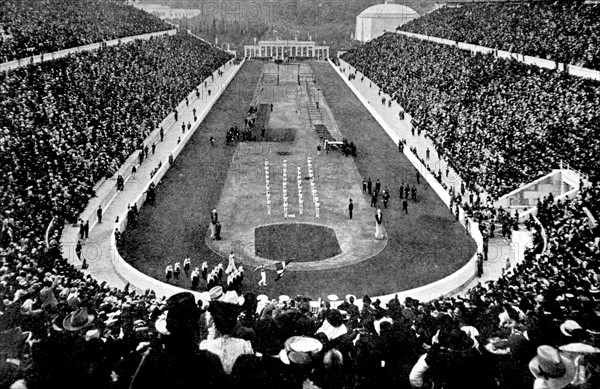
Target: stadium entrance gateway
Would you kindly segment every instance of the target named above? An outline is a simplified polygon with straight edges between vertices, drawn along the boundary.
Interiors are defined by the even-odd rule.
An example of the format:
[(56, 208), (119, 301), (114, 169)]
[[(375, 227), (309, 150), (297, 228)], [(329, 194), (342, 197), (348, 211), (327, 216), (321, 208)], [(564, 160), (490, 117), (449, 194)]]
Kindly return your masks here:
[(315, 41), (278, 40), (273, 41), (259, 41), (257, 45), (244, 45), (244, 54), (245, 58), (271, 58), (276, 59), (297, 58), (301, 57), (308, 58), (325, 59), (329, 57), (329, 46), (316, 46)]

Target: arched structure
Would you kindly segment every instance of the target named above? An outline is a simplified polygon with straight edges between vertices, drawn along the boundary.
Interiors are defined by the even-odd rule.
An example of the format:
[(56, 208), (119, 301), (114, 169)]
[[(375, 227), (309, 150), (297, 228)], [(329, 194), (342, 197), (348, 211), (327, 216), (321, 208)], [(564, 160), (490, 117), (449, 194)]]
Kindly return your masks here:
[(369, 41), (387, 32), (394, 32), (397, 27), (419, 17), (418, 13), (412, 9), (406, 6), (398, 4), (394, 4), (392, 0), (386, 0), (385, 4), (378, 4), (365, 9), (362, 13), (357, 16), (356, 23), (356, 28), (355, 39), (364, 42)]

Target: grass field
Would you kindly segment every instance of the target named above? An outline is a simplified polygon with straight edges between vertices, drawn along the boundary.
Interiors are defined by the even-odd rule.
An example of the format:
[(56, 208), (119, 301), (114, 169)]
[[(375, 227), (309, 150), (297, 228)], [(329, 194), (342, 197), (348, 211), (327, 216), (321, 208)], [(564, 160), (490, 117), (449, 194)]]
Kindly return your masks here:
[[(383, 187), (388, 186), (392, 194), (388, 208), (383, 210), (387, 239), (385, 247), (367, 260), (353, 265), (323, 270), (305, 271), (289, 271), (279, 282), (273, 282), (274, 273), (269, 275), (268, 286), (260, 289), (257, 285), (259, 275), (246, 267), (245, 289), (275, 296), (279, 294), (301, 294), (316, 298), (332, 293), (340, 295), (351, 293), (358, 296), (385, 294), (412, 288), (435, 281), (459, 269), (475, 253), (475, 244), (424, 180), (418, 186), (418, 202), (410, 202), (408, 215), (400, 213), (397, 190), (401, 183), (416, 184), (416, 171), (383, 130), (327, 63), (315, 61), (312, 66), (325, 101), (342, 135), (357, 144), (357, 158), (351, 159), (334, 152), (322, 157), (323, 165), (319, 177), (325, 217), (312, 222), (334, 227), (341, 247), (361, 248), (363, 240), (344, 238), (344, 232), (370, 241), (374, 230), (374, 209), (369, 207), (369, 200), (362, 193), (360, 176), (380, 180)], [(236, 226), (261, 222), (266, 214), (249, 183), (241, 182), (231, 187), (232, 176), (244, 170), (236, 158), (249, 146), (245, 143), (231, 148), (224, 145), (225, 130), (235, 122), (241, 127), (248, 105), (255, 103), (257, 82), (266, 63), (260, 62), (247, 62), (216, 104), (159, 186), (156, 206), (142, 208), (137, 229), (125, 234), (121, 254), (140, 270), (161, 280), (165, 266), (190, 255), (196, 267), (205, 259), (211, 266), (223, 259), (206, 244), (206, 232), (211, 209), (226, 206), (223, 210), (224, 224), (224, 240), (234, 241), (236, 236), (229, 235)], [(293, 142), (277, 143), (279, 149), (302, 150), (306, 147), (317, 152), (309, 131), (299, 128)], [(280, 252), (307, 253), (306, 246), (300, 247), (296, 241), (273, 234), (269, 246), (281, 245)], [(296, 115), (302, 127), (306, 125), (302, 110), (272, 119), (282, 128), (292, 128)], [(348, 221), (346, 216), (347, 198), (351, 192), (355, 205), (354, 221)], [(220, 144), (212, 150), (207, 142), (212, 135)], [(311, 249), (318, 252), (321, 240), (314, 240)], [(274, 101), (277, 109), (288, 109), (283, 102)], [(327, 181), (333, 185), (339, 181), (342, 187), (328, 189)], [(179, 286), (190, 287), (189, 281), (179, 280)], [(257, 181), (260, 192), (265, 185)], [(255, 160), (262, 160), (265, 156), (258, 155)]]

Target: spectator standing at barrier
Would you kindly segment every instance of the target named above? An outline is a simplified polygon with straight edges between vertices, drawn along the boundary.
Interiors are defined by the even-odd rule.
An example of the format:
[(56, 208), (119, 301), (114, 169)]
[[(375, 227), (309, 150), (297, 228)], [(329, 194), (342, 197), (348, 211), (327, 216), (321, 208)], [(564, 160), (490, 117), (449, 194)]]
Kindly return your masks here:
[(480, 253), (478, 253), (477, 256), (477, 264), (476, 262), (477, 268), (477, 276), (480, 277), (482, 276), (483, 272), (483, 255)]
[(84, 227), (84, 239), (88, 239), (89, 235), (89, 220), (86, 220)]
[(81, 260), (82, 247), (81, 242), (82, 241), (78, 241), (75, 250), (76, 254), (79, 260)]
[(162, 127), (161, 126), (159, 134), (160, 136), (160, 142), (163, 142), (164, 140), (164, 131)]
[(103, 212), (101, 206), (100, 204), (96, 212), (97, 217), (99, 225), (100, 224), (102, 223), (102, 221)]
[(80, 239), (85, 239), (85, 227), (82, 219), (79, 220), (80, 224), (80, 230), (79, 228)]

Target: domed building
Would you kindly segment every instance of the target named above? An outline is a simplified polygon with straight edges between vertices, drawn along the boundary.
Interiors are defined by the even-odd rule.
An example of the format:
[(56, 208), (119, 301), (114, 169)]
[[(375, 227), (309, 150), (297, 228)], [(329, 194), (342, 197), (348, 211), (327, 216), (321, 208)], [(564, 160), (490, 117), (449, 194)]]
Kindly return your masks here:
[(356, 17), (356, 28), (355, 39), (364, 42), (369, 41), (387, 32), (391, 32), (395, 31), (397, 27), (419, 17), (418, 13), (409, 7), (402, 5), (393, 3), (393, 0), (386, 0), (384, 4), (379, 4), (369, 7)]

